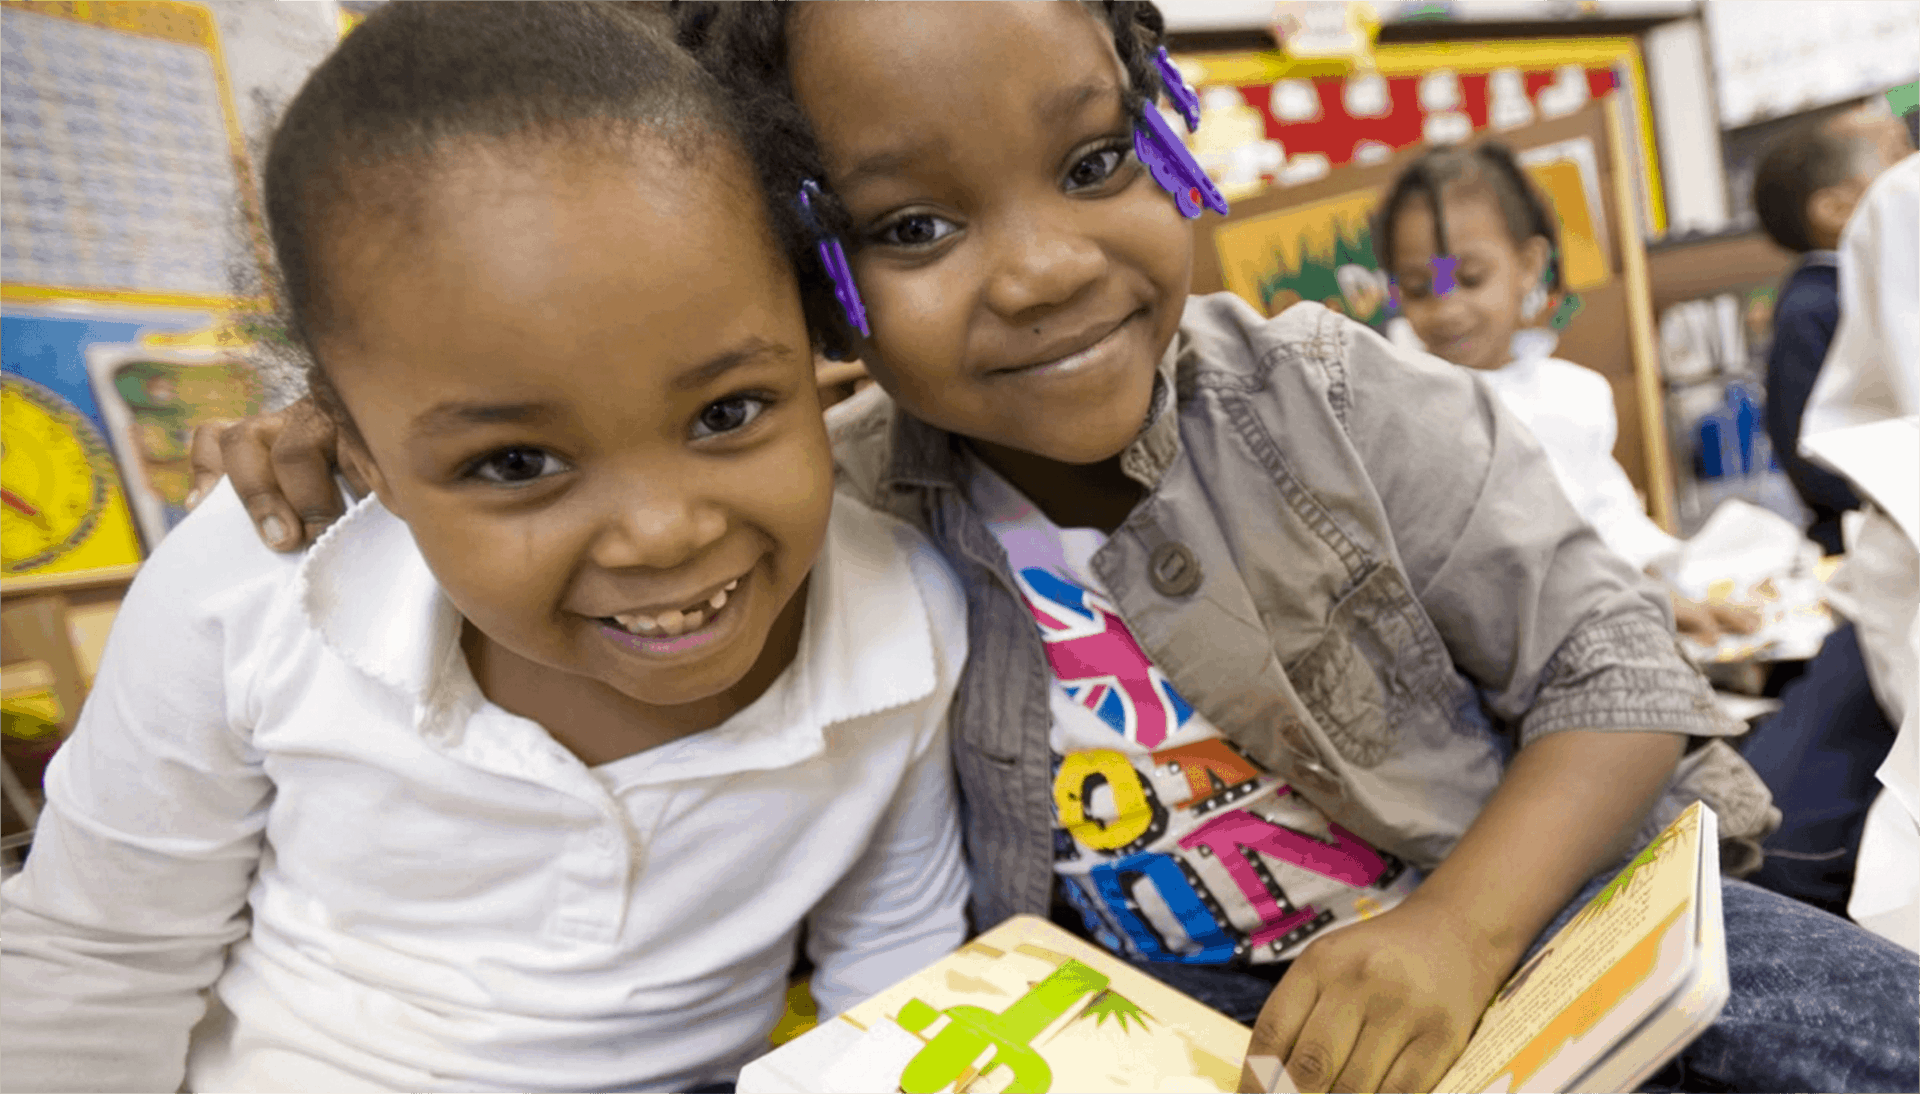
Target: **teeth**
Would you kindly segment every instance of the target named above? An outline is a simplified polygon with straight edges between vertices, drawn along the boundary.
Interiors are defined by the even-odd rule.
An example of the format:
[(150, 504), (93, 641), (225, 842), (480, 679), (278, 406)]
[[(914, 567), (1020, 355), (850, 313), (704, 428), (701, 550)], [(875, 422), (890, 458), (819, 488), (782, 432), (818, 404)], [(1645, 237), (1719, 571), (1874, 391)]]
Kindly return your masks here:
[(730, 592), (739, 586), (737, 578), (707, 599), (705, 608), (698, 607), (684, 611), (670, 610), (653, 617), (640, 613), (631, 613), (613, 616), (614, 620), (627, 632), (642, 635), (664, 634), (668, 636), (675, 636), (699, 629), (728, 602)]
[(651, 618), (641, 614), (635, 613), (615, 616), (616, 622), (624, 629), (632, 633), (644, 635), (654, 633), (658, 628)]

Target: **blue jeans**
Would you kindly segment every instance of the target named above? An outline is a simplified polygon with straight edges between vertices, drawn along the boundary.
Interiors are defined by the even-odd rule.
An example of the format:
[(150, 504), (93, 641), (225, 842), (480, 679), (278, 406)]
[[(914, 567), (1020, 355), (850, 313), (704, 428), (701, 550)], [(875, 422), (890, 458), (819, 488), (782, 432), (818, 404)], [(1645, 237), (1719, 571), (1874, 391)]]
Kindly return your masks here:
[(1783, 817), (1781, 828), (1765, 841), (1766, 861), (1751, 879), (1754, 883), (1844, 916), (1866, 813), (1881, 787), (1875, 774), (1894, 742), (1896, 731), (1876, 702), (1853, 625), (1834, 630), (1804, 672), (1781, 693), (1782, 708), (1752, 731), (1740, 745), (1741, 752), (1767, 784)]
[[(1672, 1063), (1640, 1086), (1650, 1094), (1684, 1091), (1817, 1092), (1920, 1091), (1920, 957), (1842, 918), (1745, 882), (1723, 878), (1722, 885), (1731, 987), (1730, 997), (1718, 1020)], [(1142, 962), (1138, 968), (1249, 1026), (1284, 969), (1248, 970)], [(1613, 877), (1611, 870), (1592, 879), (1562, 910), (1528, 950), (1528, 958)]]

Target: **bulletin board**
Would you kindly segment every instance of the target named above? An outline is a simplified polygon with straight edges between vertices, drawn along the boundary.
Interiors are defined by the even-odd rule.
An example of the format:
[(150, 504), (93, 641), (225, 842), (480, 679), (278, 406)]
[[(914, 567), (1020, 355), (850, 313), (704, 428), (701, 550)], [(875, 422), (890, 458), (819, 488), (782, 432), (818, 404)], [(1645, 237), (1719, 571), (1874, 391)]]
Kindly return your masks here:
[[(264, 245), (247, 156), (214, 15), (207, 5), (160, 0), (102, 3), (0, 2), (0, 57), (7, 75), (0, 130), (5, 156), (0, 178), (0, 373), (6, 413), (0, 424), (0, 570), (10, 593), (130, 569), (184, 513), (185, 447), (194, 423), (261, 406), (243, 344), (221, 331), (238, 305), (230, 263), (261, 260)], [(182, 371), (184, 363), (225, 361), (218, 393), (207, 382), (216, 370)]]
[(204, 5), (160, 0), (101, 3), (8, 1), (0, 5), (0, 58), (8, 75), (3, 130), (6, 165), (0, 184), (5, 236), (0, 242), (0, 287), (8, 300), (68, 298), (170, 306), (218, 306), (232, 294), (228, 264), (236, 234), (259, 239), (246, 155), (212, 13)]
[[(1615, 455), (1637, 489), (1646, 494), (1653, 519), (1672, 528), (1673, 490), (1643, 245), (1631, 217), (1634, 190), (1629, 159), (1619, 153), (1629, 139), (1624, 104), (1611, 95), (1566, 116), (1499, 133), (1481, 132), (1474, 139), (1500, 138), (1551, 202), (1559, 219), (1564, 279), (1581, 304), (1561, 332), (1556, 355), (1600, 372), (1613, 389), (1618, 427)], [(1383, 331), (1394, 315), (1384, 278), (1372, 253), (1372, 214), (1394, 178), (1422, 149), (1411, 148), (1371, 166), (1349, 164), (1314, 182), (1279, 188), (1236, 202), (1228, 218), (1202, 218), (1198, 227), (1193, 292), (1233, 291), (1270, 316), (1303, 299), (1318, 302)]]
[(1185, 53), (1176, 60), (1202, 99), (1202, 123), (1193, 143), (1196, 154), (1230, 201), (1272, 186), (1310, 182), (1341, 166), (1381, 164), (1395, 153), (1421, 143), (1451, 143), (1569, 115), (1611, 92), (1623, 98), (1630, 116), (1638, 214), (1649, 236), (1665, 232), (1666, 219), (1644, 70), (1637, 42), (1623, 38), (1458, 41), (1380, 46), (1374, 51), (1372, 71), (1357, 70), (1344, 61), (1291, 59), (1278, 52)]

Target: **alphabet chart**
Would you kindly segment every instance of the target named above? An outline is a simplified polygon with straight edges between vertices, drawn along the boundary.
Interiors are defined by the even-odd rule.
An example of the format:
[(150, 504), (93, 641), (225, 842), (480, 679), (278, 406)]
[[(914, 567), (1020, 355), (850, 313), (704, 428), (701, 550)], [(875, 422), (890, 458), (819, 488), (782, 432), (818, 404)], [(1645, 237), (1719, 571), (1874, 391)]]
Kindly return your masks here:
[(5, 234), (0, 240), (0, 275), (11, 295), (74, 296), (142, 303), (205, 304), (232, 295), (229, 263), (248, 254), (251, 231), (242, 204), (246, 160), (212, 15), (204, 5), (177, 2), (61, 3), (10, 1), (0, 7), (0, 57), (6, 72), (0, 199)]

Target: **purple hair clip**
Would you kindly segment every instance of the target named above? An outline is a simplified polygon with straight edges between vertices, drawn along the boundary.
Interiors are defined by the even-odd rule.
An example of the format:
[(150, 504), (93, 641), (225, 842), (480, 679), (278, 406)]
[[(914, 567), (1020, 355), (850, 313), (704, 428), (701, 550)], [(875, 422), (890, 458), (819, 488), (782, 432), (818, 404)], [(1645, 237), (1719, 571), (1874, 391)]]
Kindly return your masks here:
[(1160, 47), (1157, 53), (1156, 61), (1166, 94), (1174, 107), (1185, 119), (1190, 132), (1196, 131), (1200, 123), (1199, 99), (1197, 94), (1184, 80), (1176, 65), (1172, 62), (1166, 47)]
[(1223, 196), (1154, 104), (1150, 102), (1142, 105), (1140, 118), (1133, 135), (1136, 154), (1158, 183), (1172, 195), (1180, 212), (1189, 219), (1198, 217), (1202, 203), (1222, 216), (1228, 215), (1228, 206)]
[(798, 203), (802, 218), (816, 238), (820, 260), (834, 286), (835, 295), (842, 307), (848, 321), (864, 337), (871, 335), (866, 312), (839, 239), (827, 231), (814, 212), (814, 199), (824, 199), (816, 180), (806, 179), (801, 184)]
[(1435, 295), (1444, 296), (1452, 292), (1456, 286), (1455, 274), (1458, 264), (1458, 257), (1451, 255), (1434, 256), (1430, 263), (1434, 275), (1432, 286)]

